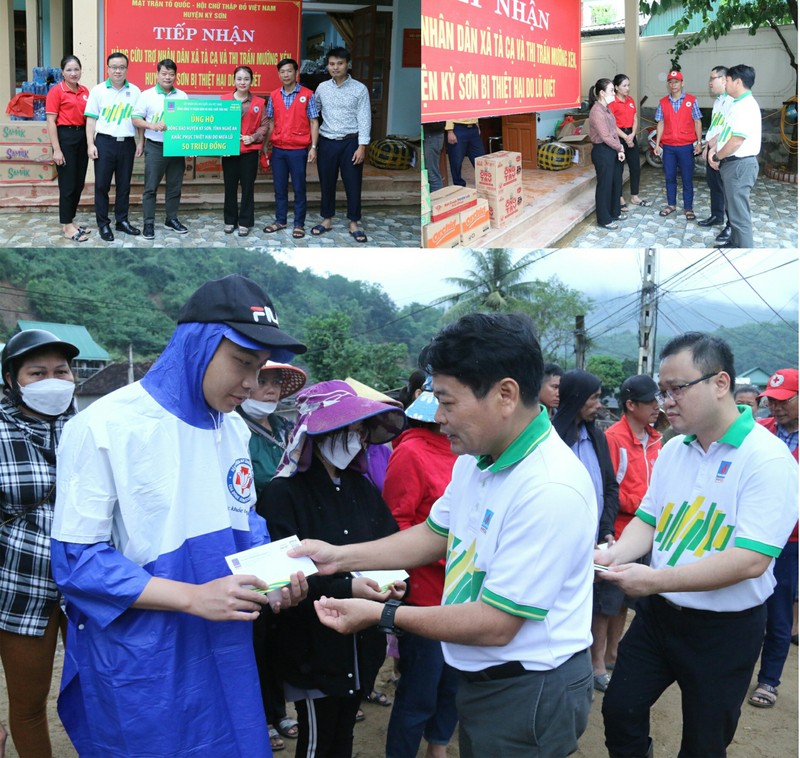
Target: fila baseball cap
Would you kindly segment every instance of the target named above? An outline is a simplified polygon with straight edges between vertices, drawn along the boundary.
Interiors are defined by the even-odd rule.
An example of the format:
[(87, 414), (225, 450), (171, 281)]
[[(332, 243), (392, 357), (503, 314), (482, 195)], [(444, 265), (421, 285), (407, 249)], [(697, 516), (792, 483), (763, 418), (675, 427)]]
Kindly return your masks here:
[(798, 394), (798, 369), (781, 369), (774, 373), (770, 378), (767, 384), (767, 388), (759, 396), (759, 398), (765, 397), (780, 401), (786, 400)]
[[(229, 339), (249, 349), (280, 348), (296, 354), (306, 353), (307, 347), (295, 338), (280, 329), (277, 315), (270, 298), (255, 282), (235, 273), (220, 279), (207, 282), (196, 291), (183, 306), (178, 317), (178, 323), (223, 323), (232, 329), (224, 335)], [(237, 339), (238, 335), (246, 339)]]

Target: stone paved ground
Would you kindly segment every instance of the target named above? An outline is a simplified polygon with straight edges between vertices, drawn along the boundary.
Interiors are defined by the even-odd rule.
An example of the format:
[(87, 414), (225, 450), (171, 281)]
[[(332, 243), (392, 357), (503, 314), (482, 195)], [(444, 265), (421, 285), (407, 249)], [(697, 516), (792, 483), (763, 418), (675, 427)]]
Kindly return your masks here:
[[(678, 195), (679, 206), (676, 212), (665, 218), (658, 216), (659, 209), (666, 204), (666, 192), (662, 171), (646, 165), (642, 169), (640, 197), (653, 202), (649, 208), (630, 206), (631, 212), (618, 231), (608, 231), (597, 227), (594, 212), (555, 244), (560, 248), (640, 248), (649, 247), (686, 248), (708, 248), (714, 246), (714, 238), (721, 228), (712, 226), (711, 231), (685, 219), (681, 211), (681, 191), (679, 182)], [(798, 185), (779, 182), (760, 175), (751, 194), (751, 205), (754, 227), (754, 246), (758, 248), (798, 248)], [(699, 221), (709, 216), (708, 191), (704, 178), (694, 177), (695, 194), (694, 211)], [(624, 186), (624, 196), (629, 198), (629, 185)]]
[[(311, 226), (319, 222), (319, 217), (309, 216), (306, 228), (307, 236), (299, 240), (292, 239), (291, 228), (272, 234), (265, 234), (262, 230), (265, 225), (272, 222), (271, 212), (264, 211), (262, 215), (256, 217), (256, 226), (247, 237), (223, 234), (222, 210), (189, 210), (180, 214), (180, 219), (190, 230), (189, 234), (179, 235), (165, 228), (162, 223), (157, 223), (155, 229), (156, 239), (151, 241), (117, 232), (113, 243), (101, 241), (90, 214), (81, 212), (77, 220), (92, 229), (89, 241), (78, 243), (63, 238), (57, 211), (30, 213), (18, 212), (0, 213), (0, 247), (72, 248), (79, 249), (88, 247), (127, 248), (214, 248), (237, 247), (282, 248), (349, 248), (360, 246), (349, 234), (347, 218), (341, 217), (334, 218), (334, 230), (315, 238), (310, 233)], [(365, 248), (418, 248), (420, 244), (420, 231), (419, 212), (416, 208), (402, 207), (397, 209), (383, 208), (366, 208), (361, 225), (369, 238)], [(131, 221), (141, 228), (140, 220), (132, 215)]]

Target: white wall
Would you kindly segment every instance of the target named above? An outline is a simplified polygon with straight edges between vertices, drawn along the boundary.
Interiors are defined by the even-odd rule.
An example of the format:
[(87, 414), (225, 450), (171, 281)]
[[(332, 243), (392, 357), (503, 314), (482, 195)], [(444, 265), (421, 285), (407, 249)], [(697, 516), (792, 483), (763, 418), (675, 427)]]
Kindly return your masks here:
[(389, 88), (390, 96), (387, 115), (387, 133), (408, 136), (420, 135), (421, 71), (420, 67), (402, 68), (403, 29), (408, 28), (420, 29), (421, 5), (420, 0), (393, 0), (393, 18), (391, 64)]
[[(735, 30), (718, 40), (711, 40), (684, 53), (679, 62), (685, 78), (685, 90), (697, 96), (700, 107), (709, 108), (713, 105), (707, 83), (710, 69), (717, 65), (730, 66), (740, 64), (752, 65), (757, 72), (753, 92), (762, 110), (779, 109), (784, 100), (795, 94), (796, 76), (789, 63), (789, 59), (776, 33), (768, 28), (759, 30), (754, 38), (745, 30)], [(633, 94), (638, 103), (645, 94), (648, 98), (645, 107), (655, 107), (659, 99), (666, 94), (666, 77), (671, 59), (667, 51), (675, 45), (676, 37), (670, 35), (640, 39), (640, 79), (642, 91)], [(586, 97), (590, 87), (601, 77), (612, 78), (617, 73), (633, 74), (624, 70), (624, 41), (621, 36), (595, 38), (582, 43), (582, 94)], [(782, 32), (797, 56), (797, 34), (792, 26), (781, 27)]]

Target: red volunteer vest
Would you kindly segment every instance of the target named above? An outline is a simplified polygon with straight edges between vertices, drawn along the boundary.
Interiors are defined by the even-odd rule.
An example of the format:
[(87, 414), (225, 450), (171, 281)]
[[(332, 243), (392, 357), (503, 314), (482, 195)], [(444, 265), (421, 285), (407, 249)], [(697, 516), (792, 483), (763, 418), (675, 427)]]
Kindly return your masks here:
[[(768, 429), (771, 433), (776, 434), (777, 432), (777, 421), (772, 417), (764, 419), (757, 419), (757, 423)], [(795, 524), (793, 531), (789, 538), (788, 542), (798, 542), (798, 524)], [(798, 460), (798, 454), (800, 448), (796, 448), (792, 453), (796, 460)]]
[(668, 95), (660, 100), (664, 123), (664, 129), (661, 140), (661, 144), (673, 146), (682, 146), (693, 143), (696, 139), (696, 134), (692, 114), (696, 98), (687, 92), (677, 114), (674, 110), (673, 102)]
[[(260, 126), (266, 107), (265, 100), (254, 95), (251, 95), (250, 107), (247, 113), (242, 116), (241, 131), (241, 135), (253, 135)], [(248, 145), (240, 144), (240, 154), (260, 151), (262, 147), (262, 142), (255, 142)], [(231, 100), (235, 99), (233, 93), (222, 95), (221, 99)]]
[(274, 129), (270, 139), (272, 146), (287, 150), (308, 148), (311, 143), (310, 123), (306, 111), (309, 99), (314, 95), (311, 90), (301, 86), (288, 110), (286, 109), (281, 92), (282, 88), (274, 90), (270, 95), (273, 108)]

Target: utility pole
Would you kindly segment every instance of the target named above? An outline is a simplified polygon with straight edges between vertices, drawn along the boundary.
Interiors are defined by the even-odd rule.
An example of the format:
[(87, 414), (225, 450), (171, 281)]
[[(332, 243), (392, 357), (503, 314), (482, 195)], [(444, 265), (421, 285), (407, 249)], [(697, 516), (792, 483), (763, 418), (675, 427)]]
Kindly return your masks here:
[(585, 369), (585, 357), (587, 342), (585, 327), (585, 315), (576, 315), (575, 320), (574, 342), (575, 346), (576, 368), (581, 369)]
[(640, 298), (639, 337), (638, 373), (653, 376), (654, 372), (654, 360), (655, 340), (657, 316), (656, 278), (656, 248), (648, 248), (645, 252)]

